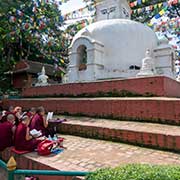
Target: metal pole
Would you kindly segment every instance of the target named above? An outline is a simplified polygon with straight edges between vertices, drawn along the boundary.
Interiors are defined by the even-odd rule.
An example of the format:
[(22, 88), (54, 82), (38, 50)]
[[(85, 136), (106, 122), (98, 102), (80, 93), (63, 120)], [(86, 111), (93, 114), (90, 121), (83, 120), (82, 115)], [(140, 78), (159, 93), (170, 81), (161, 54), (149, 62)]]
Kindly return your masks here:
[(14, 170), (15, 170), (17, 165), (15, 160), (13, 156), (9, 159), (9, 160), (7, 164), (8, 179), (9, 180), (14, 180)]
[(0, 167), (1, 167), (6, 170), (7, 168), (7, 166), (5, 162), (1, 160), (0, 161)]
[(9, 171), (8, 169), (7, 173), (8, 171), (8, 180), (14, 180), (14, 171)]
[(14, 175), (38, 175), (55, 176), (85, 176), (91, 173), (91, 172), (74, 171), (66, 171), (50, 170), (22, 170), (24, 169), (20, 170), (16, 170), (16, 162), (14, 158), (12, 157), (11, 157), (8, 162), (6, 166), (6, 163), (4, 161), (0, 160), (0, 167), (1, 167), (7, 170), (8, 174), (8, 179), (6, 180), (14, 180)]
[(50, 170), (16, 170), (15, 169), (14, 174), (18, 175), (22, 174), (29, 175), (40, 175), (55, 176), (85, 176), (89, 174), (91, 172), (87, 172), (71, 171), (66, 171)]

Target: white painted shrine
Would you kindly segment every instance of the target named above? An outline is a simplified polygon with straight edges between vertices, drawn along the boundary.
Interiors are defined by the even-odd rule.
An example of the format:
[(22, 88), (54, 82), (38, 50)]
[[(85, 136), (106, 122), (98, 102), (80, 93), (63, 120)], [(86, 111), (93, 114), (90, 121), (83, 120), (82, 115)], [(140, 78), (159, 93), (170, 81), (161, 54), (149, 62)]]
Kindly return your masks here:
[[(155, 71), (152, 75), (162, 75), (174, 78), (174, 62), (173, 64), (175, 54), (172, 48), (163, 40), (158, 40), (155, 33), (148, 27), (140, 23), (130, 20), (130, 9), (126, 0), (105, 0), (97, 4), (96, 11), (96, 22), (80, 30), (75, 36), (69, 49), (69, 59), (70, 61), (66, 78), (66, 83), (84, 82), (101, 80), (119, 78), (129, 78), (136, 77), (140, 71), (147, 49), (151, 51), (151, 55), (153, 60)], [(143, 72), (146, 76), (151, 74)]]
[(47, 86), (48, 85), (48, 81), (46, 80), (48, 80), (48, 76), (47, 76), (45, 71), (45, 67), (43, 65), (41, 72), (38, 77), (38, 81), (35, 85), (36, 87), (39, 86)]

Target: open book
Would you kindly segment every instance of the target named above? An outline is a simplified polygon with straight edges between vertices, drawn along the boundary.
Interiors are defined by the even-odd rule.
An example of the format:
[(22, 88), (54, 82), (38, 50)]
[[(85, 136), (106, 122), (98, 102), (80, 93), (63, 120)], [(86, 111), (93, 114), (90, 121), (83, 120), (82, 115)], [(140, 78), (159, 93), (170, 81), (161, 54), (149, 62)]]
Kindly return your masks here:
[(53, 112), (48, 112), (46, 119), (48, 121), (52, 119), (53, 117)]
[(35, 129), (34, 129), (30, 131), (30, 134), (34, 137), (40, 137), (42, 134), (40, 130), (38, 131)]

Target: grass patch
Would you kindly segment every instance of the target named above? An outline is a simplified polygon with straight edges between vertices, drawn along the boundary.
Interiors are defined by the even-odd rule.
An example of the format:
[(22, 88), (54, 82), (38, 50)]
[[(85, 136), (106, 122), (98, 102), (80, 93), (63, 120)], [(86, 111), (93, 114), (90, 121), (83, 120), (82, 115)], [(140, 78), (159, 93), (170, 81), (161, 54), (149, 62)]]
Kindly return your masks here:
[(101, 169), (94, 172), (90, 174), (86, 177), (86, 180), (180, 180), (180, 166), (167, 166), (149, 165), (132, 164), (130, 165), (121, 166), (117, 168), (111, 168)]

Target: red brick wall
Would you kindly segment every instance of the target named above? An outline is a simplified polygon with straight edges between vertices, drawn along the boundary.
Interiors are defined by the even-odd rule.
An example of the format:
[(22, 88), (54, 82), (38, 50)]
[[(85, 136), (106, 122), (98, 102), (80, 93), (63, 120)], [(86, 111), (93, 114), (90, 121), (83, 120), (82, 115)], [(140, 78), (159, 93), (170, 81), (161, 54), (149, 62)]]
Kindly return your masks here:
[(174, 81), (168, 78), (167, 77), (164, 81), (164, 84), (165, 96), (178, 97), (180, 97), (180, 92), (179, 94), (180, 90), (179, 87), (180, 89), (180, 83), (176, 81)]
[(44, 106), (47, 111), (53, 111), (57, 114), (61, 113), (65, 113), (67, 112), (72, 115), (75, 114), (82, 114), (88, 116), (92, 116), (116, 118), (128, 119), (139, 120), (144, 120), (164, 122), (174, 124), (180, 124), (180, 100), (176, 99), (177, 100), (169, 99), (165, 99), (141, 98), (142, 99), (133, 98), (129, 99), (125, 98), (101, 98), (97, 99), (91, 98), (82, 99), (64, 98), (49, 98), (47, 99), (33, 99), (13, 100), (5, 101), (3, 105), (4, 107), (8, 107), (9, 105), (16, 106), (21, 106), (25, 109), (29, 109), (31, 107)]
[(20, 88), (20, 89), (25, 87), (26, 81), (27, 81), (27, 77), (26, 73), (21, 73), (17, 74), (14, 74), (13, 77), (13, 87), (16, 88)]
[(36, 96), (49, 95), (47, 96), (62, 95), (72, 95), (76, 96), (84, 93), (91, 94), (99, 92), (97, 91), (106, 92), (113, 91), (113, 89), (115, 89), (119, 91), (124, 90), (140, 94), (146, 94), (147, 92), (158, 96), (176, 96), (174, 97), (180, 96), (180, 83), (166, 77), (150, 77), (146, 78), (138, 78), (122, 80), (115, 80), (98, 82), (84, 83), (65, 84), (63, 85), (53, 85), (45, 87), (33, 87), (26, 89), (22, 92), (22, 96), (29, 97)]

